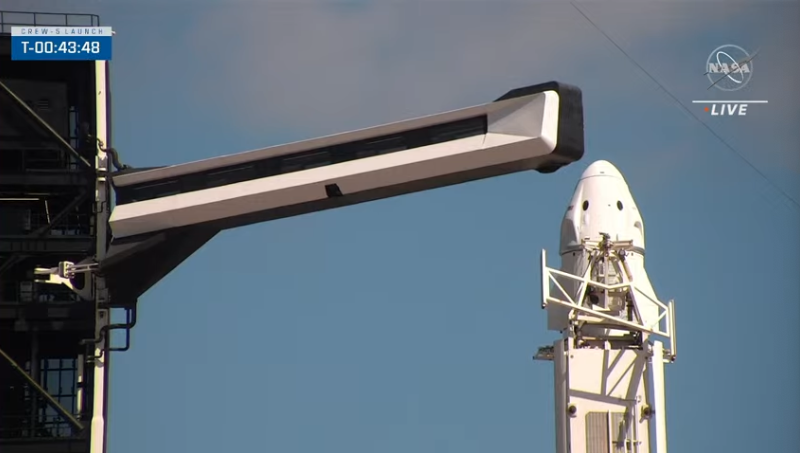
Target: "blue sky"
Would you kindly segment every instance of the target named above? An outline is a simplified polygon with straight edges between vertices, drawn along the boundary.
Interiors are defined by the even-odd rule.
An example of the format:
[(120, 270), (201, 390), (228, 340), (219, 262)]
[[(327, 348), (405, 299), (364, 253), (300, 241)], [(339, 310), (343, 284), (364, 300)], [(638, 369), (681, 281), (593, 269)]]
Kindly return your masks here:
[[(117, 31), (113, 61), (114, 139), (124, 162), (136, 166), (166, 165), (220, 155), (482, 103), (515, 87), (556, 79), (584, 89), (587, 152), (584, 160), (552, 175), (524, 173), (228, 231), (213, 240), (142, 298), (131, 351), (113, 356), (109, 453), (247, 451), (381, 453), (554, 451), (552, 365), (530, 360), (537, 348), (555, 341), (539, 305), (538, 254), (545, 247), (556, 266), (559, 224), (580, 172), (593, 160), (610, 159), (627, 177), (647, 227), (648, 273), (661, 299), (676, 299), (679, 358), (667, 371), (668, 435), (673, 452), (791, 451), (799, 441), (795, 415), (800, 377), (800, 307), (796, 283), (800, 268), (800, 209), (779, 192), (800, 200), (800, 110), (796, 85), (799, 2), (588, 2), (580, 8), (676, 97), (766, 176), (762, 177), (727, 148), (628, 59), (569, 4), (472, 1), (369, 2), (351, 3), (204, 1), (141, 2), (104, 0), (80, 2), (79, 10), (96, 12)], [(759, 52), (750, 84), (736, 96), (770, 101), (768, 105), (752, 106), (745, 118), (712, 118), (690, 103), (694, 99), (726, 99), (726, 93), (708, 89), (703, 67), (711, 50), (728, 42)], [(55, 11), (47, 2), (10, 2), (12, 7)]]

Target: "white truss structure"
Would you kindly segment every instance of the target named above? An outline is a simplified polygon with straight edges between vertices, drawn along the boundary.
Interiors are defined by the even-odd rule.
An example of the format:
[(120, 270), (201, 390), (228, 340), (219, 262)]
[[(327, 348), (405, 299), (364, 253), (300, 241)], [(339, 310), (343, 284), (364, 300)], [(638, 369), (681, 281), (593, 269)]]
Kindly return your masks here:
[[(647, 341), (649, 335), (656, 335), (669, 341), (669, 350), (665, 351), (667, 363), (675, 361), (677, 352), (675, 329), (675, 312), (674, 301), (670, 300), (666, 304), (647, 294), (638, 288), (630, 269), (625, 260), (627, 253), (633, 250), (632, 241), (610, 241), (607, 236), (602, 239), (593, 241), (584, 238), (582, 242), (590, 263), (583, 275), (575, 275), (547, 266), (545, 249), (541, 254), (542, 284), (542, 308), (546, 309), (549, 303), (556, 304), (571, 309), (570, 317), (574, 326), (579, 326), (585, 323), (603, 325), (609, 324), (628, 331), (641, 333), (643, 341)], [(634, 319), (630, 321), (611, 315), (612, 310), (588, 303), (587, 292), (589, 286), (603, 290), (606, 296), (622, 293), (630, 294), (632, 301), (632, 312)], [(643, 319), (641, 307), (645, 301), (658, 307), (658, 316), (653, 320)], [(593, 278), (593, 274), (602, 276), (610, 274), (609, 267), (623, 282), (610, 284)], [(571, 296), (562, 283), (566, 280), (571, 280), (580, 284), (577, 297)], [(551, 283), (559, 291), (552, 293)], [(597, 273), (598, 267), (603, 267), (603, 273)]]

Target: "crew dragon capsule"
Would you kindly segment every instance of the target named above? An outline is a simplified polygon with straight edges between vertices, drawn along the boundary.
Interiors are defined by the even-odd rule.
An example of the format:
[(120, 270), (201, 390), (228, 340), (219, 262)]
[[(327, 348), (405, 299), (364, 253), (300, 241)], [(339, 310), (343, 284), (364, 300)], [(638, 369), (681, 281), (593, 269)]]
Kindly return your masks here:
[[(586, 241), (601, 241), (604, 237), (614, 241), (631, 241), (624, 255), (630, 279), (635, 281), (637, 289), (646, 295), (645, 299), (657, 299), (644, 267), (645, 236), (643, 219), (626, 181), (618, 169), (608, 161), (600, 160), (589, 165), (578, 182), (562, 222), (560, 240), (561, 270), (572, 275), (581, 276), (585, 274), (591, 263), (590, 251), (585, 247)], [(629, 303), (622, 294), (610, 294), (589, 286), (584, 295), (592, 305), (598, 305), (614, 316), (623, 316), (626, 307)], [(563, 330), (569, 324), (567, 307), (553, 307), (549, 310), (548, 327), (553, 330)], [(654, 320), (658, 315), (658, 307), (643, 300), (639, 307), (643, 321)], [(600, 273), (607, 272), (603, 279), (611, 284), (623, 282), (621, 276), (616, 274), (615, 269), (598, 266), (594, 277), (600, 277)], [(563, 282), (565, 291), (574, 298), (580, 297), (580, 281)]]

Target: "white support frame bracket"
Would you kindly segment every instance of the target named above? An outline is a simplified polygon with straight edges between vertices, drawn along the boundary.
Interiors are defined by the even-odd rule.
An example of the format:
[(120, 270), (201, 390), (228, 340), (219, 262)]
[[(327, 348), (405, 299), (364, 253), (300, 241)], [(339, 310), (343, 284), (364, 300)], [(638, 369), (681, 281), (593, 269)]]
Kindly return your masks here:
[[(546, 251), (542, 249), (541, 260), (542, 282), (542, 308), (546, 309), (550, 302), (570, 309), (570, 317), (596, 324), (601, 321), (605, 324), (611, 324), (645, 334), (663, 337), (669, 341), (670, 349), (664, 352), (664, 362), (675, 362), (677, 355), (675, 328), (675, 314), (674, 301), (671, 300), (666, 304), (649, 296), (637, 288), (634, 282), (630, 281), (624, 272), (620, 273), (623, 283), (609, 285), (591, 279), (592, 266), (588, 266), (584, 275), (578, 276), (547, 266), (546, 257)], [(590, 306), (583, 305), (578, 301), (583, 301), (587, 290), (590, 285), (603, 290), (616, 290), (627, 289), (631, 294), (636, 313), (639, 313), (637, 298), (642, 297), (656, 305), (659, 309), (659, 315), (651, 324), (647, 325), (639, 319), (635, 321), (630, 321), (613, 316), (608, 313)], [(613, 260), (620, 260), (619, 252), (630, 248), (630, 241), (619, 241), (603, 249), (599, 242), (591, 242), (585, 241), (584, 246), (588, 252), (593, 253), (604, 250), (607, 257)], [(573, 280), (581, 283), (578, 294), (577, 301), (571, 297), (559, 282), (557, 277)], [(551, 294), (551, 282), (561, 294)], [(662, 330), (660, 324), (665, 320), (666, 328)]]

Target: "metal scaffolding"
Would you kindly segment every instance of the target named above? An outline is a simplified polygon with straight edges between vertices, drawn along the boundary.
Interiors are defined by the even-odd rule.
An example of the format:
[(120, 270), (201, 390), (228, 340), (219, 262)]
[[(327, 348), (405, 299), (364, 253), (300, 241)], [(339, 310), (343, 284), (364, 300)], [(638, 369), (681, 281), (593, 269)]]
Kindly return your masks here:
[[(104, 258), (110, 238), (108, 230), (110, 191), (106, 146), (109, 146), (107, 99), (107, 62), (10, 62), (9, 43), (11, 26), (27, 25), (66, 26), (99, 26), (97, 15), (0, 12), (0, 217), (0, 421), (0, 450), (4, 453), (105, 453), (106, 390), (109, 331), (132, 324), (109, 325), (111, 308), (103, 277), (95, 272), (95, 264)], [(135, 314), (128, 313), (128, 321), (135, 321)]]

